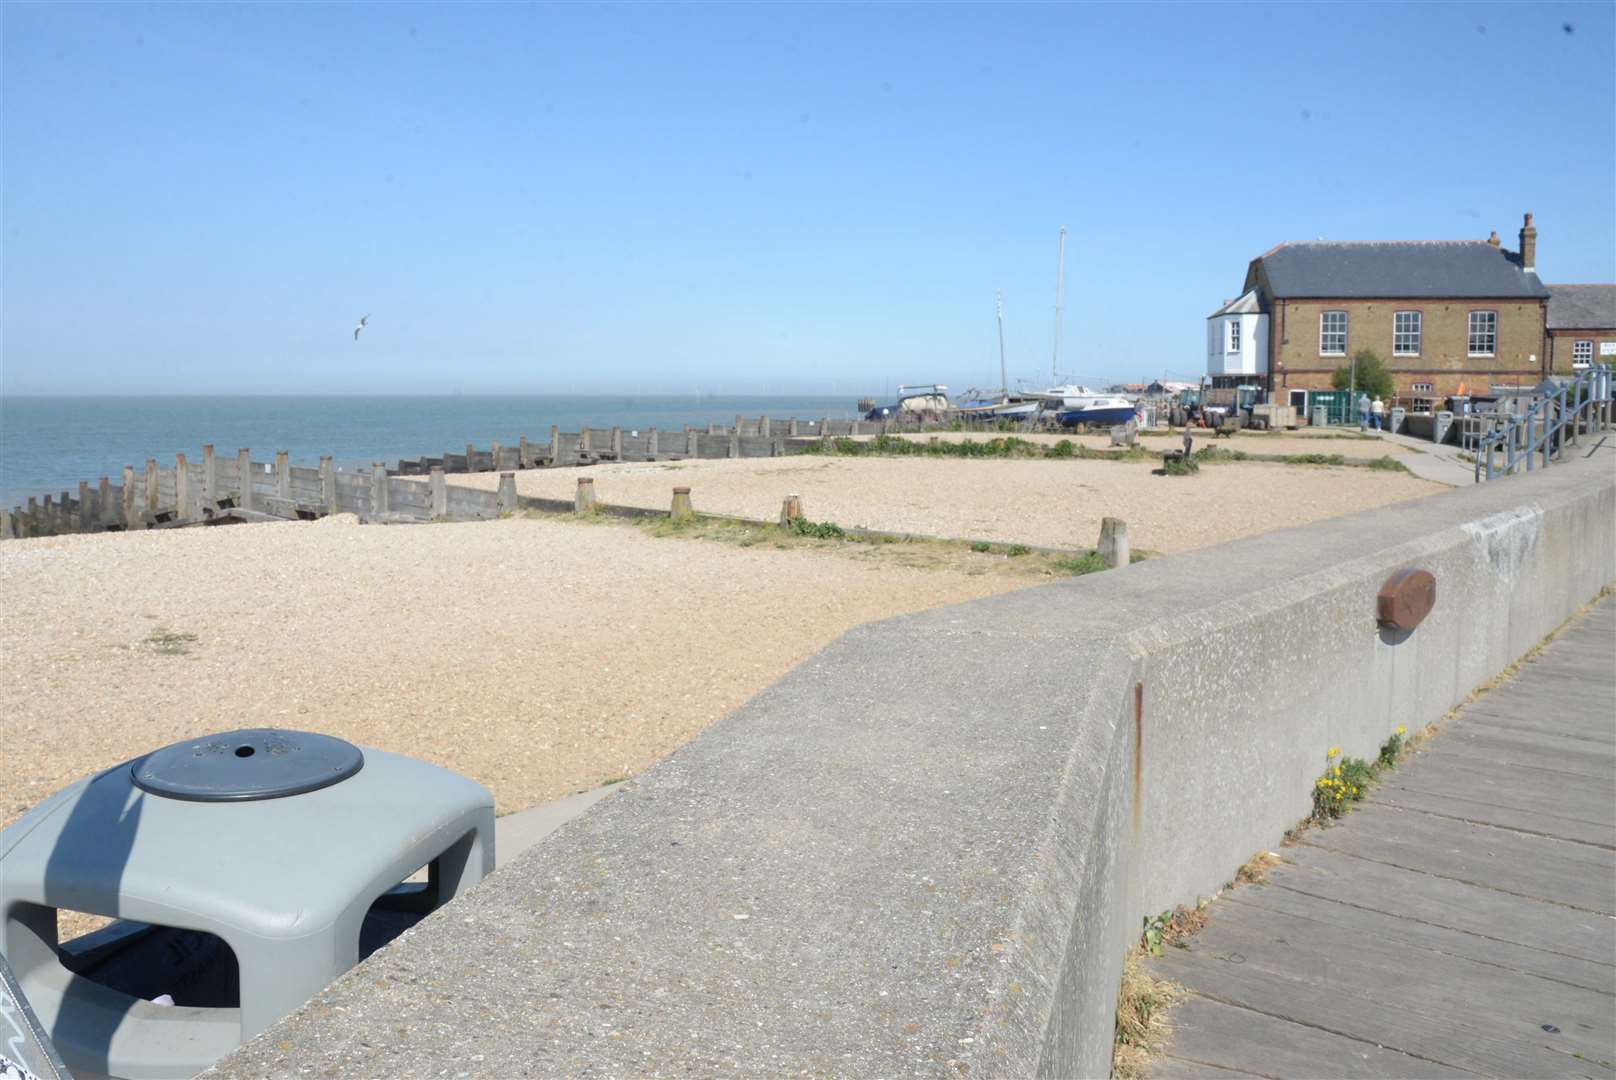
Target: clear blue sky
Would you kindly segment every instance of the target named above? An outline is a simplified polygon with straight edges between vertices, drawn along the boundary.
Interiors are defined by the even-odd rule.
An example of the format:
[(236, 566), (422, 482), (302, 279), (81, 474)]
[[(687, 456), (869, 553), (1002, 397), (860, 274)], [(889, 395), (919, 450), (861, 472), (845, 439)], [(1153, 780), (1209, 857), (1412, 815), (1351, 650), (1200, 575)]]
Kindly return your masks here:
[[(1058, 226), (1069, 226), (1063, 370), (1094, 380), (1202, 370), (1205, 315), (1239, 290), (1247, 261), (1283, 239), (1484, 238), (1494, 227), (1511, 247), (1524, 210), (1536, 212), (1539, 269), (1547, 281), (1616, 281), (1616, 30), (1611, 3), (979, 6), (3, 5), (4, 393), (687, 392), (879, 392), (888, 380), (996, 384), (994, 290), (1004, 290), (1011, 376), (1048, 378)], [(350, 327), (367, 311), (373, 325), (356, 345)]]

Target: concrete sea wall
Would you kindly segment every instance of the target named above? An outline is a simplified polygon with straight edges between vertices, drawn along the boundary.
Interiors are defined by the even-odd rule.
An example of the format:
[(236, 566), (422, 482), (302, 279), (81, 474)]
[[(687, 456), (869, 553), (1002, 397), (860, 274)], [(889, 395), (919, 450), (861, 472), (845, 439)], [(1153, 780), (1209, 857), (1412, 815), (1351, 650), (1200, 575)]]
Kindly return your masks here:
[[(1399, 723), (1413, 730), (1439, 718), (1616, 578), (1616, 475), (1607, 461), (1579, 463), (854, 630), (364, 965), (216, 1068), (219, 1076), (338, 1075), (850, 1075), (1106, 1076), (1121, 961), (1145, 914), (1212, 894), (1253, 852), (1271, 847), (1305, 814), (1328, 747), (1369, 758)], [(1412, 566), (1436, 576), (1437, 606), (1412, 633), (1377, 625), (1375, 594), (1389, 575)]]

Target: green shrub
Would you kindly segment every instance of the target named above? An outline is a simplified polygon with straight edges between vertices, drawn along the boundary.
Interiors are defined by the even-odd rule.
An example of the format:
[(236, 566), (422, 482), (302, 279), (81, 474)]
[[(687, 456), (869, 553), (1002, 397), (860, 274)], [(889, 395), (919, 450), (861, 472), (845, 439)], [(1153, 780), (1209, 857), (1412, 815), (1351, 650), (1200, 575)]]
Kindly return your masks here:
[[(1393, 377), (1379, 356), (1371, 349), (1363, 348), (1354, 353), (1355, 373), (1352, 365), (1341, 365), (1332, 374), (1332, 386), (1338, 390), (1349, 390), (1355, 385), (1357, 392), (1365, 394), (1372, 399), (1376, 397), (1389, 400), (1394, 394)], [(1357, 402), (1352, 402), (1352, 415), (1356, 417)]]
[(788, 528), (793, 535), (824, 539), (831, 539), (840, 540), (848, 538), (846, 531), (834, 523), (826, 522), (817, 523), (801, 517), (793, 518)]
[(1192, 456), (1191, 458), (1174, 458), (1165, 460), (1163, 470), (1167, 476), (1183, 476), (1192, 475), (1199, 472), (1199, 466)]
[[(1386, 455), (1369, 461), (1366, 467), (1375, 471), (1409, 472), (1406, 466), (1401, 462), (1390, 456)], [(1459, 454), (1460, 459), (1469, 455)]]

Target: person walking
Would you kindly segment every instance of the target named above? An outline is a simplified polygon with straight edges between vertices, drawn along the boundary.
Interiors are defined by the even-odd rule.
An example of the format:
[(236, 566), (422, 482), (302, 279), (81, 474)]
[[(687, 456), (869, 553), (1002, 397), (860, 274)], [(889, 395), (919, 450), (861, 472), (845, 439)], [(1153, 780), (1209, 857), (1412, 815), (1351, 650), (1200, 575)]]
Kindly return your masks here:
[(1374, 430), (1379, 431), (1383, 429), (1383, 424), (1385, 412), (1385, 405), (1382, 399), (1377, 395), (1373, 400), (1371, 404), (1371, 419)]
[(1360, 392), (1356, 405), (1358, 413), (1360, 433), (1368, 427), (1370, 419), (1371, 402), (1366, 392)]

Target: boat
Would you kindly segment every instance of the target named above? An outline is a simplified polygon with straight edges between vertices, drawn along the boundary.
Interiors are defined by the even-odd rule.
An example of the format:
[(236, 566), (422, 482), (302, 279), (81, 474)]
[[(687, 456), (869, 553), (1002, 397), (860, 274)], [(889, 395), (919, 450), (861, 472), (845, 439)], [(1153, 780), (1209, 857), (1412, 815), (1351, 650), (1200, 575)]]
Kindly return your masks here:
[(903, 414), (920, 415), (932, 414), (939, 415), (953, 408), (947, 396), (947, 387), (940, 384), (924, 384), (926, 385), (899, 386), (897, 401), (888, 405), (877, 405), (865, 412), (864, 419), (875, 421), (891, 419)]
[(1078, 427), (1088, 425), (1108, 426), (1126, 423), (1137, 418), (1137, 407), (1135, 402), (1124, 396), (1098, 393), (1080, 384), (1068, 384), (1052, 387), (1036, 396), (1045, 403), (1045, 408), (1053, 410), (1062, 427)]

